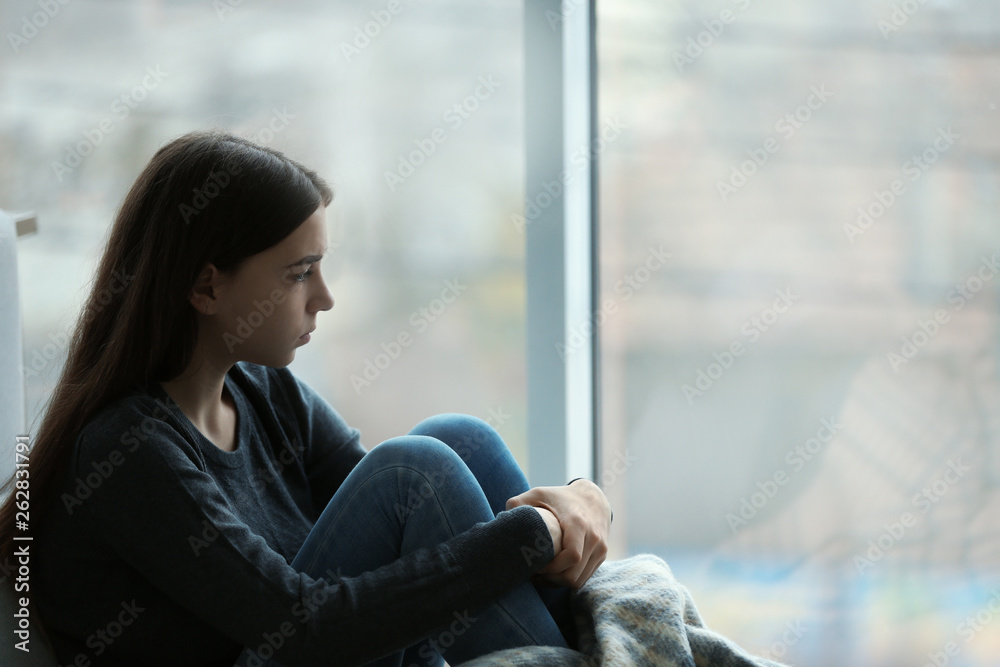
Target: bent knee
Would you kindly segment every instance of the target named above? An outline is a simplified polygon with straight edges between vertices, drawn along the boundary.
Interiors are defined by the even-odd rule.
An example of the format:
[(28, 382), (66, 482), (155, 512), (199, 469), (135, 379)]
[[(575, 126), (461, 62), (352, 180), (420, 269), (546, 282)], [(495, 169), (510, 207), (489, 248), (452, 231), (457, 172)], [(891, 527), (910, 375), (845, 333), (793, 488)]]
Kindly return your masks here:
[(453, 464), (457, 458), (456, 453), (445, 443), (435, 438), (421, 435), (408, 435), (389, 439), (381, 443), (369, 451), (365, 457), (367, 464), (382, 468), (403, 466), (418, 469), (429, 467), (438, 468), (446, 464)]
[(459, 413), (441, 413), (423, 420), (411, 430), (410, 434), (429, 435), (444, 440), (438, 434), (462, 433), (468, 431), (484, 431), (495, 432), (489, 424), (480, 418), (471, 415)]
[(506, 451), (506, 445), (495, 429), (488, 423), (480, 418), (465, 414), (447, 413), (433, 416), (421, 422), (412, 430), (410, 434), (429, 436), (444, 442), (464, 459), (468, 459), (473, 453), (483, 450), (489, 451), (498, 448), (502, 451)]

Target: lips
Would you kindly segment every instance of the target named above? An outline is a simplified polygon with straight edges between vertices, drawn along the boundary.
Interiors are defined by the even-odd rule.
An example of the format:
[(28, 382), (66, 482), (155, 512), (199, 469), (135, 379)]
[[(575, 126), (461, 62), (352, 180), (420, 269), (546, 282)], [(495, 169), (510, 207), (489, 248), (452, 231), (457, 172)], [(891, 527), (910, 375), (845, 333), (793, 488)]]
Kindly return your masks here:
[(314, 329), (313, 329), (299, 337), (299, 341), (300, 340), (304, 342), (309, 342), (311, 338), (311, 333), (316, 330)]

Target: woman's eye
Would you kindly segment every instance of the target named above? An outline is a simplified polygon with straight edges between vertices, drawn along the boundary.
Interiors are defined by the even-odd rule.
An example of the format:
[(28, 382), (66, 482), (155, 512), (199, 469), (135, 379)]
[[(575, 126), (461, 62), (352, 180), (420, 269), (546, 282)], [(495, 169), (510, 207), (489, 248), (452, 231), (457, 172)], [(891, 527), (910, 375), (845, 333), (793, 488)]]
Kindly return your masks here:
[(304, 282), (307, 278), (313, 274), (312, 268), (302, 273), (294, 275), (293, 279), (298, 282)]

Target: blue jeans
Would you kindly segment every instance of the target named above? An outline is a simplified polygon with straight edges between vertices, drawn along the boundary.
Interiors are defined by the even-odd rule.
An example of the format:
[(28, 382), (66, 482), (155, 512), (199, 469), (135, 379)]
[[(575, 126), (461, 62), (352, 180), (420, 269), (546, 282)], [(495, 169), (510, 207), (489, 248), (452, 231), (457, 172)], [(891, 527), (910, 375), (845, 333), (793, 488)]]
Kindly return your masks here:
[[(433, 417), (420, 423), (407, 436), (390, 439), (372, 449), (348, 476), (320, 516), (291, 565), (317, 579), (330, 571), (347, 578), (381, 567), (412, 551), (436, 545), (504, 511), (506, 500), (529, 489), (528, 483), (500, 436), (486, 422), (469, 416), (449, 414)], [(495, 650), (528, 645), (568, 646), (560, 627), (569, 632), (568, 590), (537, 588), (528, 580), (483, 609), (474, 611), (431, 634), (419, 643), (368, 664), (379, 667), (439, 667), (444, 657), (453, 665)], [(243, 666), (253, 653), (247, 648), (236, 665)], [(278, 665), (258, 658), (252, 664)]]

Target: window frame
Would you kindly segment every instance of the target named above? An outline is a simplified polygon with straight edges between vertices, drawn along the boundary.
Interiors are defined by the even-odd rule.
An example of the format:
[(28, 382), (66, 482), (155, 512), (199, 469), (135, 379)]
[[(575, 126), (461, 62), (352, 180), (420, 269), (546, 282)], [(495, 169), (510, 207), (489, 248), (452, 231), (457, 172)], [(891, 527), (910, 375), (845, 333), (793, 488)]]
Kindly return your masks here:
[[(597, 156), (587, 150), (582, 165), (577, 164), (580, 150), (592, 146), (596, 136), (596, 0), (526, 0), (524, 7), (525, 96), (525, 218), (527, 315), (526, 320), (529, 475), (533, 485), (559, 485), (579, 477), (599, 479), (599, 331), (592, 315), (597, 312), (598, 282)], [(535, 216), (529, 216), (529, 202), (537, 208)]]

